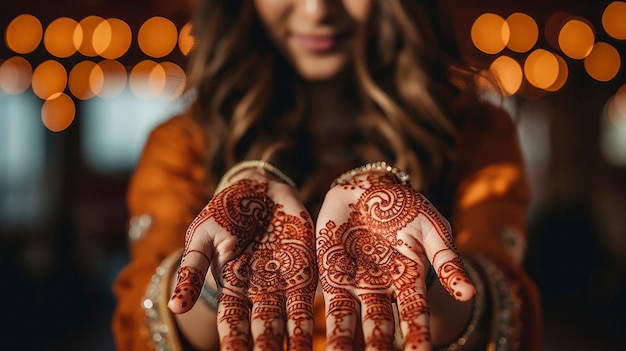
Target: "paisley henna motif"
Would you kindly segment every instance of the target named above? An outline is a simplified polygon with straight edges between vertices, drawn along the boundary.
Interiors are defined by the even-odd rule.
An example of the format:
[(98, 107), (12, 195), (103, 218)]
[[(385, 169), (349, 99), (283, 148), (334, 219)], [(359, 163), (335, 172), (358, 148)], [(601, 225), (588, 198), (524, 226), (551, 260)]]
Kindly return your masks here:
[(236, 249), (240, 249), (246, 246), (255, 237), (264, 231), (270, 221), (274, 205), (273, 201), (267, 196), (268, 183), (249, 180), (240, 180), (215, 196), (211, 201), (191, 223), (186, 233), (185, 247), (188, 248), (194, 234), (199, 226), (211, 217), (228, 232), (237, 237)]
[[(226, 232), (233, 236), (235, 251), (238, 253), (252, 241), (264, 232), (270, 220), (275, 206), (272, 200), (267, 195), (268, 183), (249, 180), (241, 180), (218, 194), (211, 201), (190, 224), (185, 235), (185, 249), (182, 259), (180, 272), (185, 273), (193, 271), (194, 279), (190, 281), (179, 274), (178, 282), (170, 303), (172, 308), (177, 312), (184, 312), (191, 307), (199, 295), (205, 277), (197, 270), (185, 264), (185, 260), (189, 254), (199, 254), (208, 262), (210, 257), (204, 252), (193, 247), (192, 242), (193, 238), (201, 224), (212, 218), (219, 225), (224, 228)], [(240, 257), (237, 267), (229, 270), (233, 275), (249, 275), (248, 266), (241, 260), (249, 260), (245, 257)], [(235, 282), (247, 281), (247, 278), (229, 276), (225, 278)], [(181, 291), (178, 295), (175, 291)], [(176, 300), (182, 302), (177, 304)]]
[(402, 186), (390, 186), (379, 185), (371, 187), (363, 193), (356, 206), (356, 210), (359, 211), (359, 216), (364, 222), (372, 233), (383, 235), (390, 233), (395, 233), (406, 226), (418, 216), (419, 210), (422, 205), (421, 197), (416, 197), (413, 189)]
[[(445, 220), (423, 196), (411, 188), (397, 184), (397, 179), (384, 172), (370, 172), (349, 179), (338, 184), (346, 193), (355, 192), (361, 193), (355, 202), (346, 204), (348, 211), (343, 224), (328, 220), (323, 228), (318, 228), (316, 241), (320, 281), (325, 294), (329, 299), (327, 317), (334, 322), (327, 333), (327, 343), (338, 349), (351, 349), (354, 335), (353, 326), (348, 321), (358, 314), (356, 300), (361, 304), (361, 315), (367, 347), (383, 350), (392, 349), (394, 332), (392, 298), (397, 301), (401, 323), (405, 326), (405, 346), (417, 349), (430, 342), (428, 308), (425, 296), (424, 275), (424, 263), (416, 257), (426, 257), (422, 234), (416, 233), (410, 234), (419, 245), (405, 243), (398, 235), (420, 217), (430, 222), (439, 238), (437, 242), (453, 254), (440, 257), (449, 260), (443, 262), (438, 271), (440, 278), (451, 294), (460, 299), (464, 299), (454, 287), (462, 282), (470, 284), (466, 277), (460, 260), (457, 256), (449, 226)], [(409, 257), (400, 251), (401, 246), (410, 248), (416, 255)], [(345, 198), (354, 198), (352, 194)]]
[[(184, 253), (175, 295), (171, 298), (185, 306), (172, 306), (175, 312), (183, 312), (191, 307), (200, 293), (204, 279), (203, 273), (189, 264), (211, 260), (215, 252), (204, 252), (224, 247), (232, 249), (228, 257), (235, 257), (226, 262), (216, 278), (219, 288), (217, 323), (221, 349), (232, 350), (243, 350), (248, 349), (271, 350), (282, 349), (286, 332), (290, 350), (310, 350), (312, 346), (313, 318), (313, 299), (318, 279), (314, 251), (315, 240), (312, 221), (303, 206), (299, 213), (287, 213), (283, 205), (275, 203), (268, 195), (270, 183), (251, 180), (241, 180), (220, 191), (193, 221), (186, 232)], [(194, 235), (203, 235), (202, 240), (195, 240)], [(215, 222), (203, 227), (211, 219)], [(204, 256), (204, 261), (197, 261), (200, 256)], [(208, 237), (207, 228), (213, 228)], [(190, 263), (184, 264), (186, 256)]]

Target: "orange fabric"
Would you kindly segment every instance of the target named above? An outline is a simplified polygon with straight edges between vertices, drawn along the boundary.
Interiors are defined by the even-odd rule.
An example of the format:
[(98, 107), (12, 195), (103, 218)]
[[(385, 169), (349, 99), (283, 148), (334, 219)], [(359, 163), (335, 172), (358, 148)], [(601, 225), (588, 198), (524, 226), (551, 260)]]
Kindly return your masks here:
[[(136, 351), (149, 349), (149, 336), (144, 329), (144, 313), (140, 304), (150, 278), (160, 263), (167, 255), (183, 246), (186, 227), (206, 203), (210, 196), (204, 187), (203, 133), (188, 115), (176, 117), (156, 128), (151, 135), (129, 186), (128, 201), (131, 216), (147, 213), (152, 216), (153, 222), (148, 234), (131, 245), (131, 261), (118, 277), (114, 287), (118, 302), (114, 317), (113, 327), (118, 349)], [(455, 167), (452, 171), (449, 187), (455, 190), (449, 215), (459, 248), (463, 253), (482, 252), (500, 264), (505, 265), (524, 286), (524, 313), (526, 329), (524, 350), (539, 349), (540, 324), (539, 297), (536, 288), (518, 264), (506, 253), (498, 235), (502, 227), (513, 227), (525, 232), (525, 210), (529, 196), (523, 173), (522, 158), (519, 148), (514, 125), (506, 113), (482, 104), (460, 129), (458, 151)], [(323, 301), (316, 299), (315, 311), (316, 317), (315, 350), (323, 350), (325, 319)]]
[(468, 114), (468, 118), (461, 128), (456, 167), (453, 173), (453, 182), (457, 187), (449, 217), (455, 237), (455, 243), (462, 254), (480, 253), (492, 259), (495, 263), (507, 268), (508, 273), (522, 285), (523, 314), (522, 350), (540, 350), (541, 324), (540, 299), (538, 289), (529, 278), (521, 266), (507, 253), (500, 236), (503, 229), (514, 228), (526, 236), (526, 210), (530, 196), (524, 173), (523, 162), (516, 127), (506, 113), (490, 105), (479, 105), (477, 110)]
[(144, 326), (144, 312), (141, 307), (141, 300), (152, 276), (163, 259), (183, 246), (185, 231), (188, 225), (202, 208), (208, 198), (204, 185), (203, 154), (204, 145), (200, 130), (187, 115), (171, 119), (154, 130), (147, 141), (143, 154), (129, 185), (127, 200), (130, 216), (149, 214), (152, 218), (152, 224), (147, 235), (130, 245), (131, 263), (120, 273), (113, 288), (118, 302), (114, 315), (113, 328), (118, 350), (131, 350), (136, 351), (150, 349), (149, 336)]

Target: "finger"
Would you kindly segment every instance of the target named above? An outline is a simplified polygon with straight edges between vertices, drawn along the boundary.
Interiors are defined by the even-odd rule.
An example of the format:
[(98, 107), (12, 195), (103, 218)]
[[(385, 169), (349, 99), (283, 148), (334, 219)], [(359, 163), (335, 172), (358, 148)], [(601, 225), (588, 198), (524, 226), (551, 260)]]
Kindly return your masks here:
[(427, 302), (424, 291), (418, 287), (412, 287), (410, 288), (403, 288), (397, 295), (397, 303), (401, 329), (404, 336), (404, 350), (430, 350), (431, 348), (429, 321), (429, 312)]
[(377, 350), (392, 350), (394, 339), (394, 319), (391, 299), (389, 295), (381, 293), (367, 293), (358, 295), (361, 302), (361, 313), (362, 325), (366, 349)]
[(189, 311), (197, 301), (201, 291), (209, 265), (209, 259), (203, 250), (192, 249), (186, 252), (178, 272), (176, 286), (168, 303), (169, 309), (174, 313), (183, 313)]
[(240, 294), (236, 293), (229, 289), (224, 288), (218, 300), (217, 326), (221, 350), (246, 350), (250, 349), (250, 335), (249, 312), (250, 308), (249, 301), (243, 298)]
[(289, 294), (287, 300), (287, 315), (288, 345), (288, 350), (310, 350), (312, 346), (312, 337), (314, 329), (314, 315), (313, 310), (314, 290), (310, 293), (308, 292), (294, 291)]
[(251, 297), (252, 305), (251, 331), (253, 338), (255, 350), (282, 350), (284, 338), (284, 320), (285, 310), (284, 312), (285, 301), (284, 297), (277, 294), (263, 294)]
[(205, 239), (206, 235), (196, 235), (200, 228), (210, 217), (210, 212), (207, 205), (192, 222), (187, 229), (185, 237), (185, 248), (180, 267), (178, 271), (176, 287), (168, 303), (169, 309), (174, 313), (183, 313), (188, 311), (192, 308), (200, 294), (212, 255), (212, 245), (211, 241)]
[(441, 283), (451, 296), (460, 301), (466, 301), (471, 299), (475, 294), (475, 288), (469, 279), (456, 250), (448, 221), (426, 200), (419, 216), (425, 219), (421, 221), (422, 225), (422, 232), (425, 251)]
[(350, 350), (354, 347), (356, 322), (358, 317), (358, 302), (347, 292), (343, 292), (328, 296), (325, 294), (326, 324), (326, 350)]

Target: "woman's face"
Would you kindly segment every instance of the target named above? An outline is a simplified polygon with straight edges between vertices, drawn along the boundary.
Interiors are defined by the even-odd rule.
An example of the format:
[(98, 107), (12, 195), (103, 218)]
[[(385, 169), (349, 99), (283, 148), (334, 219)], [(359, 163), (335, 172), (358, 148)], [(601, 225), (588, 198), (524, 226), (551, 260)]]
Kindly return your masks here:
[(328, 80), (337, 76), (352, 59), (352, 52), (359, 26), (363, 25), (369, 13), (372, 0), (253, 0), (261, 22), (271, 40), (302, 77), (307, 80), (316, 81)]

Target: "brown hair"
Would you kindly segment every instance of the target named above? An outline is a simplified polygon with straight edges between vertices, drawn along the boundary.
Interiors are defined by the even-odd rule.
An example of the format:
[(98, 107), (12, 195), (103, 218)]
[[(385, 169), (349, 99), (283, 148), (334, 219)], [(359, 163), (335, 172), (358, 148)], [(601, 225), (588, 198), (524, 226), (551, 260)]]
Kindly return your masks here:
[[(198, 40), (189, 65), (190, 85), (195, 95), (191, 112), (206, 128), (208, 142), (207, 163), (210, 184), (214, 184), (228, 168), (241, 159), (264, 159), (277, 165), (303, 186), (316, 166), (316, 159), (304, 121), (303, 101), (297, 75), (271, 45), (258, 21), (252, 1), (230, 0), (200, 0), (194, 28)], [(355, 54), (354, 73), (359, 102), (363, 106), (365, 119), (359, 124), (358, 141), (364, 145), (358, 157), (363, 162), (373, 161), (370, 155), (378, 155), (411, 173), (415, 188), (422, 188), (431, 184), (448, 166), (454, 144), (455, 118), (449, 107), (451, 101), (458, 98), (460, 91), (452, 81), (463, 81), (465, 85), (473, 83), (471, 70), (457, 68), (462, 66), (449, 51), (443, 50), (429, 20), (429, 15), (419, 1), (378, 0), (360, 37)]]

